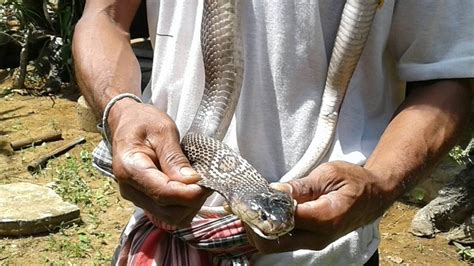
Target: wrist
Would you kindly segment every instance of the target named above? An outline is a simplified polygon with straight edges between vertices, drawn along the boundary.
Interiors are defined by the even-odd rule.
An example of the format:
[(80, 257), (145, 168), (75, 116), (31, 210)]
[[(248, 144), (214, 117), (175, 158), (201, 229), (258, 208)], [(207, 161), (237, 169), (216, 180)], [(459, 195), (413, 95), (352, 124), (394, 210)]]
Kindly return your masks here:
[(125, 98), (115, 103), (110, 109), (109, 115), (108, 115), (106, 123), (108, 124), (111, 129), (113, 129), (121, 119), (124, 113), (125, 114), (127, 109), (128, 109), (132, 106), (140, 103), (133, 99), (129, 98)]
[(370, 175), (375, 179), (375, 181), (377, 188), (377, 193), (383, 207), (385, 209), (389, 208), (399, 197), (402, 194), (400, 184), (403, 184), (395, 174), (389, 167), (372, 167), (369, 165), (362, 167), (371, 174)]
[(120, 120), (121, 115), (125, 112), (122, 112), (131, 105), (142, 103), (141, 99), (137, 96), (133, 94), (129, 93), (124, 93), (117, 95), (110, 100), (105, 107), (102, 120), (103, 137), (106, 141), (110, 149), (112, 143), (111, 132), (111, 128), (108, 123), (115, 129), (117, 124)]

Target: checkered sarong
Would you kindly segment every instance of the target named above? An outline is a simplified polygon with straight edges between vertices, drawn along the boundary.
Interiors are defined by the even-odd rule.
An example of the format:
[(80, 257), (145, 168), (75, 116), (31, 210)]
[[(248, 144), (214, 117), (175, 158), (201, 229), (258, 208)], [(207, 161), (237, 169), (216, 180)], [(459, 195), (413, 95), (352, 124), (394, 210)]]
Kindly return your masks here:
[[(240, 220), (235, 215), (198, 214), (194, 219), (190, 227), (176, 230), (172, 227), (159, 221), (146, 213), (141, 213), (135, 217), (131, 232), (127, 234), (122, 234), (121, 244), (118, 249), (116, 258), (112, 263), (116, 265), (177, 265), (181, 266), (192, 265), (249, 265), (249, 258), (256, 250), (248, 244), (244, 228)], [(93, 165), (103, 174), (115, 180), (112, 170), (112, 156), (106, 144), (103, 140), (93, 152)]]

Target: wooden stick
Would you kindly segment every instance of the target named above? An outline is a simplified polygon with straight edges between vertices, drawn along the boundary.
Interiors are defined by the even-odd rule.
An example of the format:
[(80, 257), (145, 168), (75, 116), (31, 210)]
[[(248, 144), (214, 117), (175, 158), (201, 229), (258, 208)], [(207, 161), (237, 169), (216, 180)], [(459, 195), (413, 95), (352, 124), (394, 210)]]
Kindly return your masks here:
[(30, 163), (27, 167), (28, 171), (33, 172), (35, 172), (45, 165), (46, 165), (47, 161), (52, 158), (62, 154), (69, 150), (75, 146), (77, 145), (85, 142), (85, 138), (81, 137), (58, 148), (42, 156), (36, 160)]
[(11, 142), (11, 146), (13, 150), (18, 150), (26, 146), (39, 144), (45, 142), (53, 141), (61, 139), (62, 137), (61, 131), (56, 130), (52, 130), (30, 138), (26, 138), (14, 141)]

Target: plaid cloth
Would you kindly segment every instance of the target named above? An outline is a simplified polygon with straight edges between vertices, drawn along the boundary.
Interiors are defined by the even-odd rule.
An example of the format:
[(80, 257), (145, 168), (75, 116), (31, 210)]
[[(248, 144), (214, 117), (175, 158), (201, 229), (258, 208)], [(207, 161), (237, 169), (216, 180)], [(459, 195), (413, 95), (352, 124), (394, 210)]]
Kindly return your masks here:
[[(182, 266), (193, 265), (250, 265), (250, 256), (257, 251), (249, 244), (241, 221), (234, 215), (223, 215), (208, 213), (199, 213), (194, 219), (190, 227), (176, 230), (171, 226), (160, 221), (145, 212), (136, 214), (129, 224), (132, 228), (129, 234), (122, 234), (120, 244), (112, 264), (117, 265), (178, 265)], [(116, 180), (112, 172), (112, 156), (106, 143), (102, 140), (93, 152), (93, 164), (101, 173)]]

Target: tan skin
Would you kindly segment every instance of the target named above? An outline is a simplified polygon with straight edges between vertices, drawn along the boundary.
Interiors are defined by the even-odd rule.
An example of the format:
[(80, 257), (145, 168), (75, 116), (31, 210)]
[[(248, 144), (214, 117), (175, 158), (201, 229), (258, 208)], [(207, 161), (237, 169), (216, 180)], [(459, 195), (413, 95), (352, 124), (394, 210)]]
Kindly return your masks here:
[[(386, 129), (378, 145), (364, 167), (344, 162), (333, 162), (322, 164), (304, 178), (285, 184), (277, 184), (278, 188), (289, 191), (298, 202), (296, 214), (296, 227), (292, 234), (281, 237), (278, 242), (266, 240), (247, 230), (250, 241), (262, 254), (302, 249), (321, 249), (343, 235), (376, 219), (401, 195), (420, 180), (453, 144), (469, 117), (472, 92), (466, 82), (455, 80), (440, 81), (407, 83), (411, 93), (401, 105)], [(153, 106), (137, 103), (129, 99), (118, 101), (111, 110), (108, 122), (112, 132), (113, 160), (113, 172), (117, 178), (122, 196), (167, 223), (181, 227), (188, 225), (211, 192), (195, 184), (200, 178), (190, 166), (179, 145), (179, 136), (175, 124), (169, 116)], [(129, 44), (128, 29), (140, 0), (97, 0), (87, 2), (85, 12), (75, 31), (73, 47), (77, 76), (82, 92), (90, 104), (100, 113), (111, 98), (121, 93), (128, 92), (140, 95), (140, 70)]]

